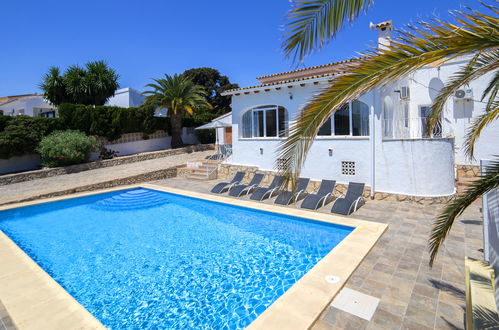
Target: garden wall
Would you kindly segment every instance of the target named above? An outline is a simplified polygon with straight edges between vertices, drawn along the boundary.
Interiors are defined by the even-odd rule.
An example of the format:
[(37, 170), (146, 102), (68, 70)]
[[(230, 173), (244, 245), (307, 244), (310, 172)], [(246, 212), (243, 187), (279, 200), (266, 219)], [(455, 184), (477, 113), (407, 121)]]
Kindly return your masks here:
[[(100, 140), (104, 142), (106, 148), (113, 150), (118, 152), (118, 156), (127, 156), (147, 152), (162, 150), (166, 150), (171, 148), (171, 138), (165, 131), (158, 131), (148, 135), (148, 139), (144, 139), (144, 133), (130, 133), (124, 134), (117, 140), (110, 142), (104, 139)], [(35, 170), (41, 168), (41, 160), (38, 154), (30, 154), (28, 155), (12, 157), (8, 159), (0, 159), (0, 174), (5, 174), (12, 173)], [(196, 137), (193, 133), (192, 129), (187, 128), (183, 128), (182, 138), (185, 144), (197, 144), (198, 142)], [(89, 161), (95, 161), (99, 159), (99, 152), (92, 152)]]
[(0, 186), (10, 184), (38, 179), (55, 176), (80, 172), (100, 168), (110, 167), (120, 165), (153, 159), (201, 151), (214, 150), (215, 148), (214, 144), (200, 144), (176, 149), (172, 149), (149, 152), (133, 155), (113, 158), (113, 159), (95, 161), (74, 165), (64, 167), (48, 168), (19, 173), (7, 174), (0, 176)]
[(0, 174), (19, 172), (32, 170), (41, 167), (41, 160), (39, 154), (28, 154), (30, 155), (19, 156), (15, 156), (8, 159), (0, 159)]

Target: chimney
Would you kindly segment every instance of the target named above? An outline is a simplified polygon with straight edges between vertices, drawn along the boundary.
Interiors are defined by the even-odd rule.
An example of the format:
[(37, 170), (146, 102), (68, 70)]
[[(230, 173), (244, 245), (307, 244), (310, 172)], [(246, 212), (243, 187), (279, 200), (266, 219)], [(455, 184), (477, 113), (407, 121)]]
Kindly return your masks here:
[(373, 30), (375, 27), (378, 32), (378, 49), (387, 49), (387, 48), (391, 43), (392, 32), (393, 28), (392, 24), (392, 20), (381, 22), (377, 24), (370, 23), (370, 30)]

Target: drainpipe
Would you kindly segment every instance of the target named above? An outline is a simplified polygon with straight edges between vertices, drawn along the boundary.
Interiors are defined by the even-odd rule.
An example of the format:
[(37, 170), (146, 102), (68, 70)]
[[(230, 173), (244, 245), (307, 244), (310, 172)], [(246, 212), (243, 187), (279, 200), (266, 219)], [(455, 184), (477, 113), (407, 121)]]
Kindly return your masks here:
[(374, 109), (375, 109), (374, 105), (376, 104), (376, 93), (374, 90), (372, 93), (372, 104), (370, 108), (370, 114), (371, 112), (370, 121), (371, 121), (370, 126), (370, 133), (371, 155), (371, 181), (370, 198), (374, 200), (375, 188), (375, 113)]

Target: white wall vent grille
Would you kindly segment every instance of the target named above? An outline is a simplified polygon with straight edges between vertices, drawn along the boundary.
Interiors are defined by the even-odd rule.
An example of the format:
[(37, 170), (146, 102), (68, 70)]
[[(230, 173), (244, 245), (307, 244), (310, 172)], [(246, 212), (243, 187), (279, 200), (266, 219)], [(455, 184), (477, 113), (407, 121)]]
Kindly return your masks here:
[(279, 158), (278, 158), (276, 162), (278, 172), (279, 171), (281, 171), (285, 169), (285, 159)]
[(345, 175), (355, 175), (355, 162), (351, 161), (343, 161), (341, 162), (342, 166), (342, 174)]

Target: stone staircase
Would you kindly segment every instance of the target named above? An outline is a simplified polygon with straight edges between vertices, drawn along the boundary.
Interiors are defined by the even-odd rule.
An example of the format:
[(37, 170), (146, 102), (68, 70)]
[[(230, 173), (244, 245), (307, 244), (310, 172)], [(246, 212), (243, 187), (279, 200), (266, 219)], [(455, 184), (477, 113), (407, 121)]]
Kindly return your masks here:
[(185, 167), (180, 168), (179, 171), (185, 172), (185, 177), (190, 179), (199, 180), (212, 180), (217, 178), (217, 169), (218, 165), (223, 161), (221, 160), (212, 160), (206, 159), (208, 160), (204, 160), (192, 162), (188, 162)]

